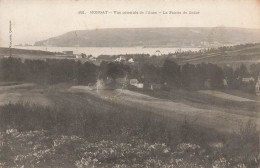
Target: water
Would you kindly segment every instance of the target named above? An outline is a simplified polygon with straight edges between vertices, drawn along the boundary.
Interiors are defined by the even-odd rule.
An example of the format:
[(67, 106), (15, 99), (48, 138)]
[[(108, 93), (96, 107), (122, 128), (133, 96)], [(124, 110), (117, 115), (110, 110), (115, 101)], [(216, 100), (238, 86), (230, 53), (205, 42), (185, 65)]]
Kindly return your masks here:
[(159, 50), (161, 52), (158, 54), (163, 54), (174, 53), (174, 52), (179, 50), (184, 51), (198, 51), (202, 49), (203, 48), (153, 48), (133, 47), (55, 47), (35, 46), (16, 46), (15, 48), (25, 49), (34, 50), (38, 50), (54, 52), (71, 51), (73, 51), (75, 55), (76, 54), (84, 53), (88, 55), (92, 55), (92, 56), (96, 57), (100, 55), (111, 55), (130, 54), (146, 54), (155, 55), (153, 54), (157, 55)]

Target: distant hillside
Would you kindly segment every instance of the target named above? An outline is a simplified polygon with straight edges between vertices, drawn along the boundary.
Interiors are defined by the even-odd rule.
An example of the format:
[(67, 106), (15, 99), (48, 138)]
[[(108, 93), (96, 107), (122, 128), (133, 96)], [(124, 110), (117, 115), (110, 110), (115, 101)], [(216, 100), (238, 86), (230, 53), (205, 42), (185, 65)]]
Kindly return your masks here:
[(73, 46), (90, 47), (131, 47), (135, 46), (150, 47), (214, 47), (224, 45), (231, 45), (243, 43), (251, 43), (260, 42), (260, 29), (231, 28), (223, 27), (219, 27), (215, 28), (121, 28), (89, 30), (82, 30), (72, 31), (59, 36), (48, 39), (41, 41), (35, 42), (35, 46), (45, 46), (43, 45), (56, 46), (69, 47)]
[(236, 67), (241, 65), (242, 64), (248, 65), (248, 66), (255, 63), (260, 63), (260, 43), (255, 43), (257, 44), (250, 44), (238, 45), (230, 47), (223, 47), (215, 49), (211, 49), (208, 51), (201, 53), (189, 54), (185, 54), (185, 53), (181, 56), (179, 57), (178, 62), (181, 64), (189, 63), (194, 64), (205, 62), (206, 63), (212, 63), (220, 65), (221, 64), (226, 65), (228, 64), (233, 66), (231, 67)]

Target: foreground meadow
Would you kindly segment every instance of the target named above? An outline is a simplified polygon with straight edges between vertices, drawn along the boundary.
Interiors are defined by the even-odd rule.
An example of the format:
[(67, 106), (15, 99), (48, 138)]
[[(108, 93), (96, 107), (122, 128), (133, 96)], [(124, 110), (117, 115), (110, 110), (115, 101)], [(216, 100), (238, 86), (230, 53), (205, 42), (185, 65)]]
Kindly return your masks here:
[[(246, 124), (241, 125), (240, 130), (229, 133), (220, 132), (216, 129), (206, 128), (199, 125), (194, 119), (186, 118), (178, 120), (156, 113), (148, 108), (142, 108), (114, 102), (88, 93), (67, 91), (72, 87), (67, 84), (59, 84), (50, 86), (46, 85), (22, 84), (16, 84), (7, 87), (1, 86), (0, 129), (0, 167), (76, 167), (80, 168), (87, 167), (190, 167), (260, 167), (259, 142), (259, 133), (255, 123), (249, 120)], [(179, 101), (186, 102), (182, 99), (175, 97), (175, 102), (178, 98)], [(158, 93), (150, 93), (158, 97), (163, 95), (155, 95)], [(13, 94), (17, 96), (9, 96)]]

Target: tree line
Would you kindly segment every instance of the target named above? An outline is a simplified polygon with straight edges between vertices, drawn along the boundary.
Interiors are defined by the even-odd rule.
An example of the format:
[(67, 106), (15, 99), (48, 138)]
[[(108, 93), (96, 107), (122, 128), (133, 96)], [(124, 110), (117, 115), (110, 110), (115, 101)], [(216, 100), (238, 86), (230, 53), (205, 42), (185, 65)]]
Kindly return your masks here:
[(98, 68), (96, 65), (89, 62), (83, 63), (72, 60), (66, 59), (47, 59), (46, 61), (42, 60), (36, 60), (26, 59), (23, 61), (19, 58), (8, 57), (10, 58), (5, 58), (0, 60), (0, 79), (6, 81), (20, 81), (33, 82), (45, 84), (53, 84), (65, 82), (74, 82), (78, 84), (86, 84), (95, 82)]
[[(255, 84), (257, 80), (260, 75), (260, 63), (253, 64), (248, 68), (243, 64), (236, 68), (228, 66), (221, 67), (215, 64), (209, 63), (191, 64), (187, 63), (181, 66), (171, 60), (165, 60), (164, 64), (160, 67), (149, 64), (144, 64), (140, 70), (140, 74), (144, 76), (143, 81), (146, 82), (154, 82), (164, 84), (166, 83), (170, 88), (182, 88), (191, 90), (208, 89), (205, 83), (209, 83), (210, 89), (224, 89), (241, 90), (252, 93), (255, 91)], [(244, 78), (252, 78), (247, 82), (242, 81)]]
[[(160, 66), (148, 63), (136, 64), (132, 64), (132, 65), (119, 62), (103, 61), (99, 66), (89, 62), (83, 63), (79, 61), (64, 59), (33, 60), (29, 59), (22, 60), (18, 58), (8, 57), (10, 58), (4, 58), (0, 60), (0, 79), (4, 81), (18, 81), (35, 82), (45, 84), (53, 84), (65, 82), (73, 82), (76, 84), (83, 85), (94, 84), (99, 79), (105, 80), (109, 78), (113, 79), (125, 77), (126, 75), (130, 78), (135, 78), (144, 83), (155, 83), (164, 85), (171, 89), (172, 88), (182, 88), (192, 90), (206, 89), (205, 83), (207, 82), (210, 85), (211, 89), (222, 89), (224, 88), (244, 90), (250, 92), (254, 91), (255, 82), (252, 81), (247, 84), (242, 83), (242, 79), (248, 77), (253, 77), (256, 81), (258, 76), (260, 76), (260, 63), (256, 64), (252, 64), (248, 70), (246, 66), (242, 64), (241, 66), (235, 69), (227, 66), (223, 67), (219, 67), (218, 65), (209, 63), (193, 64), (187, 63), (183, 65), (179, 65), (172, 60), (166, 59), (162, 65)], [(223, 80), (226, 80), (226, 86)]]

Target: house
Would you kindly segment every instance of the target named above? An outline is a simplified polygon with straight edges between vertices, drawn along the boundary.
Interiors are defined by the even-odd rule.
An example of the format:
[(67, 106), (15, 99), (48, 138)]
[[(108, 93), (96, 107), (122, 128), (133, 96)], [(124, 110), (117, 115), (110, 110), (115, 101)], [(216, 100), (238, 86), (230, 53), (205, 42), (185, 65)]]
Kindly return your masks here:
[(260, 96), (260, 76), (258, 76), (258, 79), (255, 86), (255, 90), (256, 94)]
[(162, 54), (160, 50), (156, 50), (155, 55), (157, 56), (161, 56)]
[(153, 83), (155, 84), (150, 84), (151, 88), (151, 90), (158, 90), (162, 89), (163, 85), (161, 84), (157, 84)]
[(83, 58), (81, 54), (77, 54), (74, 56), (78, 59)]
[(139, 83), (137, 79), (130, 79), (129, 84), (138, 88), (143, 88), (144, 87), (143, 83)]
[(66, 55), (73, 55), (73, 51), (63, 51), (62, 53)]
[(122, 56), (119, 57), (113, 61), (117, 62), (126, 62), (126, 58)]
[(136, 88), (143, 89), (144, 88), (144, 84), (142, 83), (138, 83), (136, 84), (132, 85), (136, 87), (138, 87)]
[(91, 61), (96, 61), (96, 57), (91, 56), (89, 59)]
[(255, 79), (252, 77), (248, 77), (246, 78), (242, 78), (242, 82), (247, 83), (251, 82), (255, 82)]
[(79, 54), (76, 54), (75, 57), (78, 58), (87, 58), (87, 55), (83, 53)]
[(137, 84), (138, 84), (138, 80), (136, 79), (130, 79), (129, 83), (132, 85)]
[(131, 58), (127, 61), (133, 63), (134, 63), (134, 62), (133, 58)]

